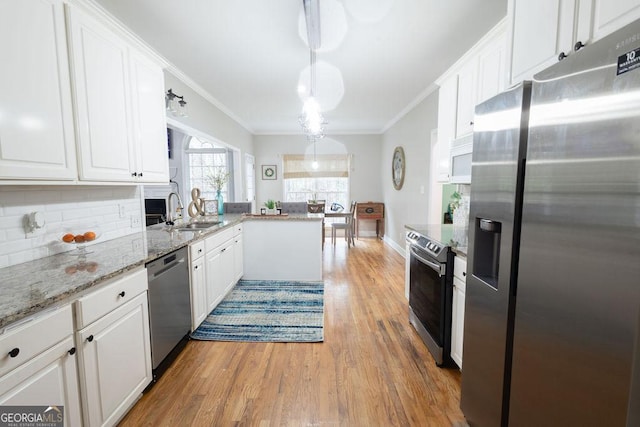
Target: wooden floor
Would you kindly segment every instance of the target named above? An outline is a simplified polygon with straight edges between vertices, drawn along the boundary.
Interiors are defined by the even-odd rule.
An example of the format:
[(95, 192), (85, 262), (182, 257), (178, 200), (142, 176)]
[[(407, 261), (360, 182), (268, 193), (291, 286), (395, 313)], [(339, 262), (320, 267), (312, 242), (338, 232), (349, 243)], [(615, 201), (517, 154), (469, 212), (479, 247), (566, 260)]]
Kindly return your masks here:
[(408, 305), (404, 295), (404, 259), (378, 239), (357, 239), (355, 248), (347, 249), (344, 240), (339, 239), (334, 248), (328, 241), (324, 251), (325, 312), (324, 343), (243, 343), (191, 341), (170, 368), (152, 389), (147, 392), (119, 425), (124, 426), (217, 426), (240, 425), (277, 426), (436, 426), (466, 425), (459, 407), (460, 375), (458, 369), (439, 369), (408, 321)]

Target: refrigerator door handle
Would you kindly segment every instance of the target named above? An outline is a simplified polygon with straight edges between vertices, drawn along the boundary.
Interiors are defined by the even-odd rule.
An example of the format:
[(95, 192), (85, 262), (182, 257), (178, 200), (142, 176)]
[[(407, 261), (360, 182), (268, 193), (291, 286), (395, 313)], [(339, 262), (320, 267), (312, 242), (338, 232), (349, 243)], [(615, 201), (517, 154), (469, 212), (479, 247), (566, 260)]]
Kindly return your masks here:
[(443, 264), (431, 261), (424, 258), (417, 254), (413, 246), (410, 248), (411, 252), (411, 256), (415, 257), (416, 259), (434, 270), (438, 272), (439, 276), (443, 276), (446, 272), (446, 266)]

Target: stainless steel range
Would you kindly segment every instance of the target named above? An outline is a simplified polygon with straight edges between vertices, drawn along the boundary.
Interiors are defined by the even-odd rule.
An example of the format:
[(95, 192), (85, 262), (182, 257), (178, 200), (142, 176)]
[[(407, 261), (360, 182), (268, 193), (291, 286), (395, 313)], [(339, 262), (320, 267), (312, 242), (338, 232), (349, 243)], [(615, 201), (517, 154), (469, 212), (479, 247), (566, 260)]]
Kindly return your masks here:
[(409, 230), (405, 238), (409, 244), (410, 257), (409, 278), (409, 319), (433, 356), (438, 367), (452, 363), (450, 356), (451, 338), (453, 265), (454, 255), (449, 245), (429, 237), (425, 231)]

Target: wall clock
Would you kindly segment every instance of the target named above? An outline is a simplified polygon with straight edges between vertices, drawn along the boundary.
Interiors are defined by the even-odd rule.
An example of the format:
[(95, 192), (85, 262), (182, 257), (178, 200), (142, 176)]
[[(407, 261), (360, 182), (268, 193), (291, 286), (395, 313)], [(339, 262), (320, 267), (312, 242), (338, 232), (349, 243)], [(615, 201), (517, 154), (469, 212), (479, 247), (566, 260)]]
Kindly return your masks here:
[(392, 161), (392, 177), (394, 188), (399, 191), (403, 186), (405, 174), (405, 158), (404, 151), (402, 147), (396, 147), (393, 154)]

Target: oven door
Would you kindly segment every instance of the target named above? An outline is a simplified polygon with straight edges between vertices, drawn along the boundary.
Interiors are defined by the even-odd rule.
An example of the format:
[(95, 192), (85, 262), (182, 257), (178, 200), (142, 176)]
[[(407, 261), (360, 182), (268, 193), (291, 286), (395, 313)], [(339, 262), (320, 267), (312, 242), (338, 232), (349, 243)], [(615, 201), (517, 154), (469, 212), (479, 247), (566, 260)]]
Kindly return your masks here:
[(418, 246), (410, 245), (410, 253), (409, 316), (412, 324), (423, 340), (439, 366), (449, 359), (451, 324), (451, 291), (447, 285), (447, 272), (446, 265), (433, 258), (425, 251)]

